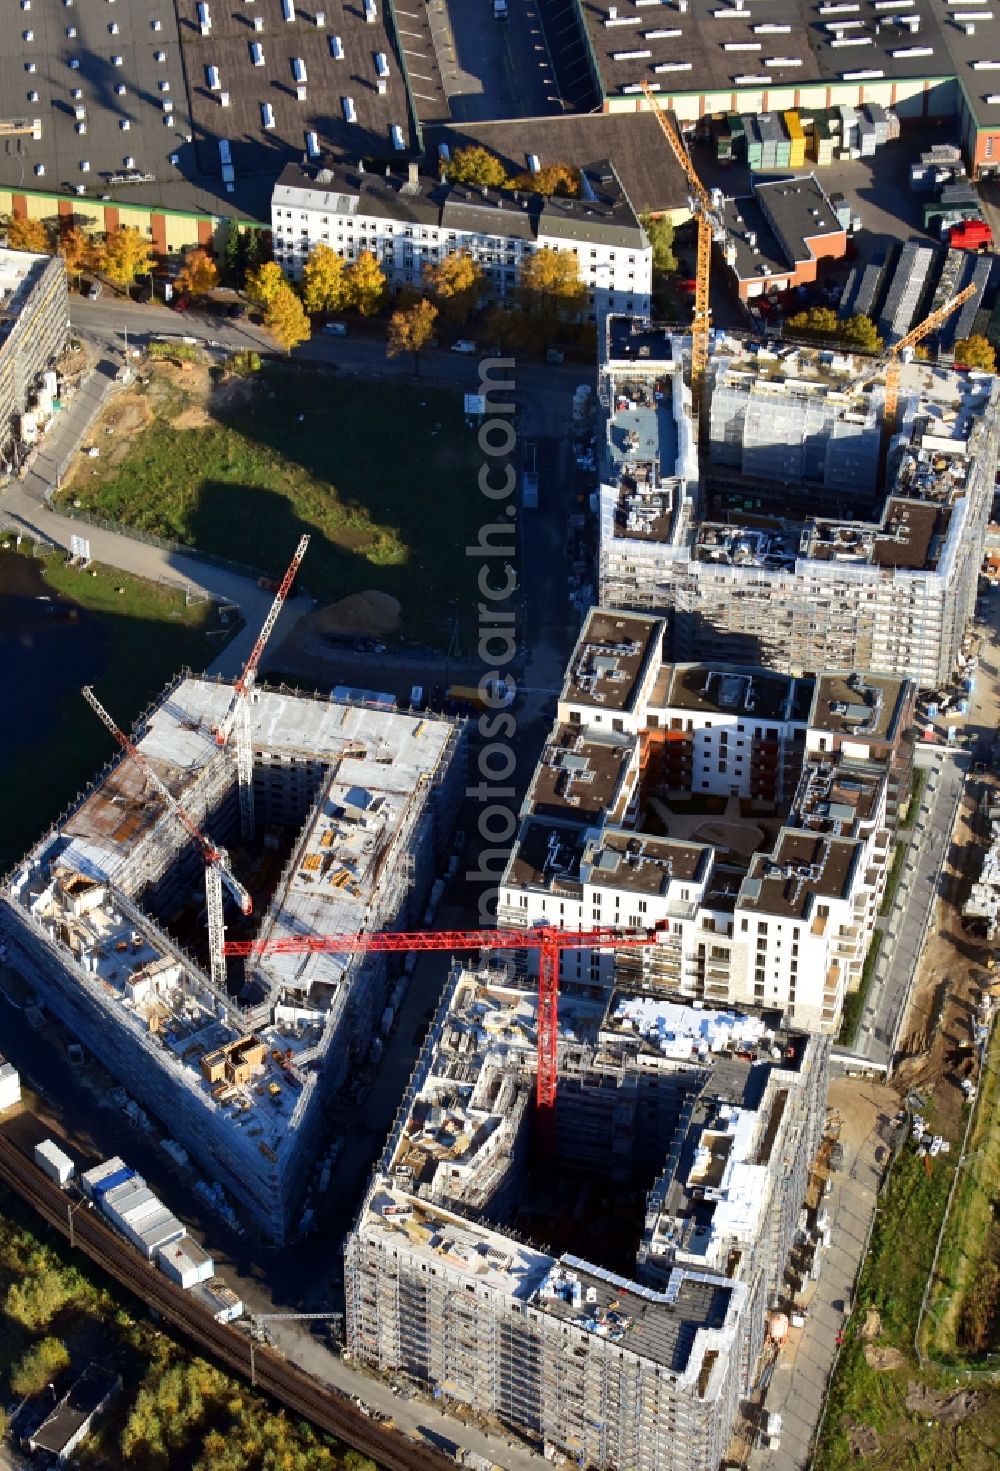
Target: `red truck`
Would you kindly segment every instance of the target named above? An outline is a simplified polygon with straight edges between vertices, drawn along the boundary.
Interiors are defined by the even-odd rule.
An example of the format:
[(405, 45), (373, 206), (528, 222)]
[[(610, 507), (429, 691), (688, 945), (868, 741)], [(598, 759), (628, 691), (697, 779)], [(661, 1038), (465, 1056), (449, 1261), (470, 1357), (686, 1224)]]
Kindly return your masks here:
[(987, 249), (993, 245), (993, 237), (991, 227), (985, 220), (974, 218), (959, 222), (948, 231), (948, 242), (951, 247), (978, 251)]

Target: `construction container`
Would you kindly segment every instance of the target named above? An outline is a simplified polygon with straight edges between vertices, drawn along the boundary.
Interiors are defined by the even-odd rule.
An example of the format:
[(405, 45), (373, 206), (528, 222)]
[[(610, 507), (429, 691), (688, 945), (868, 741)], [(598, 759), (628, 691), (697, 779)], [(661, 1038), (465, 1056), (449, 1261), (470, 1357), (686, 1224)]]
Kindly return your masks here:
[(792, 168), (801, 168), (805, 166), (806, 148), (805, 133), (797, 113), (792, 110), (783, 114), (784, 127), (789, 139), (789, 153), (788, 166)]
[(740, 161), (745, 158), (746, 150), (746, 130), (744, 117), (737, 113), (728, 113), (727, 122), (732, 142), (732, 156), (735, 161)]
[(784, 116), (781, 112), (772, 115), (775, 135), (776, 151), (776, 167), (788, 169), (791, 164), (790, 152), (791, 148), (790, 136), (785, 125)]
[(40, 1169), (61, 1188), (65, 1188), (75, 1174), (75, 1165), (68, 1155), (49, 1138), (34, 1146), (34, 1160)]
[(879, 321), (879, 331), (887, 345), (892, 345), (908, 332), (915, 322), (917, 309), (925, 293), (929, 271), (937, 256), (936, 248), (909, 241), (904, 244), (890, 282), (888, 291)]
[(858, 118), (857, 110), (847, 105), (842, 105), (836, 109), (840, 117), (841, 123), (841, 149), (842, 153), (859, 147)]
[(12, 1064), (0, 1058), (0, 1112), (3, 1112), (20, 1102), (21, 1094), (19, 1074)]
[(212, 1314), (216, 1321), (223, 1323), (231, 1322), (243, 1315), (244, 1305), (234, 1292), (217, 1277), (198, 1284), (192, 1290), (192, 1296), (198, 1299)]
[(128, 1170), (121, 1158), (116, 1156), (97, 1165), (82, 1173), (80, 1180), (84, 1193), (88, 1198), (96, 1198), (100, 1188), (114, 1176), (121, 1176), (115, 1183), (121, 1183), (122, 1179), (130, 1178), (134, 1172)]
[(869, 158), (874, 156), (877, 144), (875, 125), (862, 115), (858, 121), (858, 135), (861, 158)]
[(810, 156), (818, 166), (827, 166), (833, 164), (836, 137), (830, 118), (827, 114), (820, 114), (815, 119), (811, 142)]
[(733, 157), (731, 133), (726, 115), (712, 118), (712, 138), (717, 162), (727, 164), (731, 162)]
[(887, 110), (879, 103), (870, 102), (864, 104), (861, 110), (864, 118), (875, 128), (876, 146), (880, 147), (889, 141), (889, 122)]
[(852, 223), (851, 206), (842, 194), (834, 193), (829, 196), (837, 221), (844, 230), (850, 230)]
[(987, 249), (993, 244), (992, 228), (986, 221), (979, 218), (972, 217), (950, 228), (948, 232), (949, 245), (963, 251)]
[(156, 1257), (157, 1264), (167, 1277), (186, 1290), (198, 1283), (210, 1280), (214, 1275), (214, 1261), (195, 1239), (186, 1233), (179, 1239), (159, 1248)]
[(760, 169), (762, 165), (763, 145), (759, 127), (760, 119), (753, 115), (746, 115), (743, 119), (745, 134), (746, 162), (749, 169)]

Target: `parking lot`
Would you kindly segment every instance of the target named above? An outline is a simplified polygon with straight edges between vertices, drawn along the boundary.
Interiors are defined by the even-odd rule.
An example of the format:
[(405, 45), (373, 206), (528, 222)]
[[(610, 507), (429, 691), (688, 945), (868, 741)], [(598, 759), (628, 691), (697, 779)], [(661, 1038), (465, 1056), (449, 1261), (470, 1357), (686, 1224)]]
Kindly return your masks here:
[[(508, 20), (495, 20), (492, 0), (432, 0), (426, 8), (438, 63), (453, 122), (547, 115), (561, 110), (555, 75), (536, 0), (508, 0)], [(401, 27), (406, 24), (404, 11), (399, 11)]]

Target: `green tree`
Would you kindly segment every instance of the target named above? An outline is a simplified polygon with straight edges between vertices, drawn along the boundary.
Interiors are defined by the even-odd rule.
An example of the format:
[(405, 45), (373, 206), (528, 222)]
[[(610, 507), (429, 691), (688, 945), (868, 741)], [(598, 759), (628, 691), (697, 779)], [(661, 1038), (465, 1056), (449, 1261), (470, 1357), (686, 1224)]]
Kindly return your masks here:
[(376, 1464), (360, 1452), (350, 1448), (343, 1455), (341, 1464), (345, 1471), (377, 1471)]
[(69, 1366), (70, 1357), (63, 1343), (54, 1337), (45, 1337), (28, 1349), (17, 1362), (11, 1371), (10, 1380), (11, 1389), (15, 1394), (26, 1396), (37, 1394), (42, 1390)]
[(424, 266), (424, 280), (445, 320), (454, 325), (464, 325), (482, 293), (484, 278), (483, 270), (466, 251), (456, 251), (448, 254), (439, 264)]
[(845, 321), (842, 328), (844, 340), (858, 350), (873, 354), (881, 350), (882, 342), (874, 323), (869, 317), (862, 315), (854, 315)]
[(830, 336), (843, 334), (843, 325), (835, 310), (829, 307), (815, 306), (799, 312), (787, 318), (787, 327), (814, 335)]
[(543, 318), (565, 319), (577, 315), (586, 297), (586, 288), (580, 279), (577, 257), (572, 251), (559, 251), (544, 246), (528, 258), (522, 269), (521, 290), (525, 304), (530, 310), (539, 312)]
[(200, 248), (188, 251), (176, 280), (176, 289), (193, 297), (207, 296), (218, 284), (219, 273), (214, 261), (206, 251)]
[(303, 304), (307, 313), (333, 312), (342, 308), (346, 301), (348, 292), (345, 276), (345, 265), (341, 256), (327, 244), (319, 243), (313, 247), (303, 267), (301, 288)]
[(51, 244), (48, 230), (41, 220), (15, 216), (10, 218), (7, 227), (7, 240), (9, 249), (41, 253), (51, 253)]
[(442, 175), (451, 183), (463, 183), (478, 187), (505, 188), (508, 182), (506, 171), (501, 161), (484, 147), (474, 145), (456, 149), (448, 163), (443, 166)]
[(241, 261), (244, 277), (255, 271), (263, 264), (271, 259), (270, 238), (269, 232), (251, 227), (243, 231)]
[(245, 285), (246, 294), (251, 300), (265, 307), (269, 306), (287, 282), (279, 264), (268, 260), (255, 269), (247, 273)]
[(996, 358), (994, 348), (982, 334), (973, 334), (968, 337), (956, 340), (954, 346), (955, 362), (971, 369), (981, 370), (992, 373), (996, 371)]
[(394, 358), (405, 352), (413, 352), (414, 376), (418, 374), (420, 353), (432, 340), (439, 309), (427, 299), (422, 299), (407, 308), (394, 312), (389, 320), (387, 336), (387, 355)]
[(126, 289), (132, 285), (138, 275), (150, 273), (156, 259), (151, 244), (135, 227), (123, 227), (108, 233), (97, 252), (100, 271), (114, 284)]
[(652, 247), (654, 274), (661, 276), (675, 272), (678, 266), (677, 259), (673, 249), (674, 237), (674, 227), (665, 216), (646, 212), (641, 217), (641, 223)]
[(386, 278), (372, 252), (365, 250), (347, 268), (345, 275), (348, 302), (363, 316), (373, 315), (381, 305), (385, 294)]
[(579, 197), (581, 186), (580, 170), (568, 164), (557, 162), (540, 168), (537, 172), (526, 172), (516, 176), (510, 181), (509, 188), (526, 191), (545, 196)]
[(223, 277), (230, 286), (242, 285), (244, 266), (243, 267), (244, 253), (243, 235), (236, 220), (231, 220), (228, 225), (223, 250)]
[(300, 298), (287, 283), (283, 283), (274, 294), (267, 307), (264, 319), (265, 327), (288, 354), (296, 346), (310, 337), (311, 328)]

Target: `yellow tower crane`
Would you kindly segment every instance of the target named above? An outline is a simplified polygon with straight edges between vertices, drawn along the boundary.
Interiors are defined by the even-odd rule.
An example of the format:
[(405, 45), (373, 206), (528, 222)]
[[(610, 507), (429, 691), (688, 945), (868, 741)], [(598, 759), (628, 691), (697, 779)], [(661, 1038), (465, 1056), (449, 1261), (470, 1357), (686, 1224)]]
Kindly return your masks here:
[(971, 283), (955, 296), (931, 313), (884, 353), (877, 366), (885, 369), (885, 402), (883, 422), (883, 432), (886, 443), (895, 431), (900, 375), (900, 357), (903, 351), (915, 345), (943, 324), (945, 320), (974, 294), (975, 288)]
[(676, 160), (685, 174), (689, 190), (689, 205), (697, 223), (697, 261), (695, 277), (696, 284), (693, 319), (691, 325), (691, 383), (693, 410), (697, 416), (700, 412), (707, 370), (711, 314), (709, 298), (712, 242), (716, 237), (725, 237), (722, 220), (709, 195), (694, 169), (684, 144), (648, 82), (642, 82), (642, 89), (658, 121), (665, 138)]

